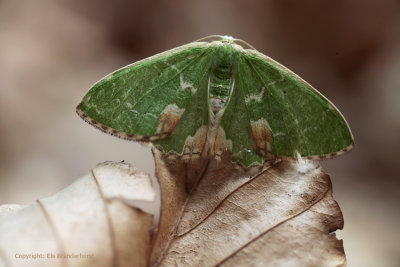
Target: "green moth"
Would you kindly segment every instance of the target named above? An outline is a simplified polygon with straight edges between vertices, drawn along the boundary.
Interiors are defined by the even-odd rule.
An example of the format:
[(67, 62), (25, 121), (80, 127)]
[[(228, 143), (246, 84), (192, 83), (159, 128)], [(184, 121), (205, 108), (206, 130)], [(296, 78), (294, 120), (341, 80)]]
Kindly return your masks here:
[(153, 143), (159, 150), (187, 158), (213, 156), (217, 158), (227, 151), (231, 152), (232, 161), (247, 167), (261, 165), (266, 161), (278, 158), (298, 158), (318, 159), (335, 156), (351, 149), (353, 145), (353, 137), (345, 119), (334, 105), (314, 88), (288, 69), (255, 49), (243, 41), (226, 36), (212, 36), (212, 38), (205, 38), (156, 55), (127, 66), (110, 74), (95, 84), (87, 93), (77, 108), (77, 112), (83, 119), (102, 131), (125, 139)]

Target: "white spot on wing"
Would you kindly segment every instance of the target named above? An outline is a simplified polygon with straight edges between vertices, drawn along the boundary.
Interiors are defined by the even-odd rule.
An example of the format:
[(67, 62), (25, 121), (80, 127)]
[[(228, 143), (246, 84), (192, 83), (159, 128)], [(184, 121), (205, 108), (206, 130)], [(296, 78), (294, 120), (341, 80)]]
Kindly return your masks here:
[(174, 70), (179, 73), (180, 77), (180, 89), (182, 90), (186, 90), (188, 87), (194, 95), (198, 89), (194, 87), (192, 83), (187, 82), (184, 80), (183, 73), (174, 65), (172, 65), (167, 62), (164, 62)]
[[(261, 102), (262, 100), (262, 98), (265, 92), (265, 87), (262, 87), (262, 91), (260, 93), (256, 94), (250, 95), (245, 98), (245, 102), (248, 103), (252, 100), (256, 101), (257, 102)], [(279, 82), (282, 82), (284, 80), (284, 76), (282, 74), (281, 77), (277, 80), (271, 82), (266, 85), (266, 87), (269, 87)]]
[(146, 113), (142, 116), (147, 117), (151, 117), (158, 118), (158, 116), (152, 113)]
[(286, 134), (282, 132), (277, 132), (272, 134), (274, 135), (272, 136), (285, 136)]
[(195, 94), (197, 90), (198, 89), (194, 87), (192, 83), (185, 82), (183, 79), (183, 75), (184, 74), (180, 73), (180, 84), (181, 90), (186, 90), (184, 89), (190, 88), (192, 93)]
[(262, 100), (262, 98), (265, 92), (265, 87), (262, 87), (262, 91), (260, 93), (247, 96), (245, 99), (245, 102), (248, 103), (252, 100), (253, 100), (257, 102), (261, 102)]

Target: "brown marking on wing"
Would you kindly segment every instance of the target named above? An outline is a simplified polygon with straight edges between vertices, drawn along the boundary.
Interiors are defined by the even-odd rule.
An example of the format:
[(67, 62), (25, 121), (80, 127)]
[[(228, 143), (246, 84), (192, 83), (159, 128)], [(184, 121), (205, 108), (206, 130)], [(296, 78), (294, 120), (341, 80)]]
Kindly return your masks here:
[(176, 126), (180, 120), (185, 109), (181, 109), (179, 108), (174, 104), (171, 105), (168, 105), (163, 111), (161, 114), (157, 127), (156, 134), (159, 135), (166, 134), (170, 134), (172, 131)]
[(185, 141), (184, 149), (183, 153), (186, 154), (201, 154), (205, 149), (207, 139), (208, 127), (204, 125), (198, 129), (194, 135), (195, 136), (188, 136)]
[(213, 151), (210, 152), (218, 159), (221, 159), (222, 155), (227, 151), (232, 151), (232, 143), (231, 141), (226, 139), (226, 135), (224, 130), (220, 125), (217, 130), (217, 131), (214, 144)]
[(254, 140), (257, 148), (262, 155), (268, 155), (270, 151), (270, 146), (272, 139), (271, 134), (268, 123), (265, 119), (261, 119), (257, 121), (251, 121), (251, 128), (253, 140)]

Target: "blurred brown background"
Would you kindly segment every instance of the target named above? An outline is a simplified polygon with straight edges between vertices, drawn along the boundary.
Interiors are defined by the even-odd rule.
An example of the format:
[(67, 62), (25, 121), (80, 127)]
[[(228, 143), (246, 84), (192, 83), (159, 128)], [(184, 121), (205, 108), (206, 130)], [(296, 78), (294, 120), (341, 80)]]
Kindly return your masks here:
[(313, 85), (331, 100), (343, 113), (351, 126), (356, 142), (355, 150), (341, 157), (323, 162), (324, 169), (331, 175), (335, 196), (344, 213), (345, 228), (337, 234), (343, 239), (349, 266), (400, 266), (400, 209), (399, 205), (400, 123), (400, 1), (368, 0), (305, 1), (287, 0), (265, 1), (186, 1), (130, 1), (126, 0), (108, 1), (54, 1), (2, 0), (0, 4), (0, 204), (9, 203), (29, 204), (37, 199), (54, 194), (79, 176), (88, 172), (96, 163), (108, 160), (125, 160), (148, 172), (153, 173), (153, 161), (148, 148), (103, 134), (83, 122), (75, 113), (75, 107), (90, 86), (109, 72), (140, 59), (211, 34), (231, 35), (247, 41), (259, 50), (287, 66)]

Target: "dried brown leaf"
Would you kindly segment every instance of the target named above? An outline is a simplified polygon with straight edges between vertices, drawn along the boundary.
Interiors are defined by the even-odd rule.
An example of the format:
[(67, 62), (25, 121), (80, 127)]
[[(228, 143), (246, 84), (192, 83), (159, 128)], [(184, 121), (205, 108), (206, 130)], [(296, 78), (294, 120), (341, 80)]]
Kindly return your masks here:
[(151, 266), (214, 266), (218, 265), (231, 266), (345, 266), (345, 257), (342, 242), (336, 239), (334, 231), (343, 227), (343, 218), (340, 210), (333, 198), (330, 179), (321, 169), (319, 165), (311, 161), (291, 162), (280, 162), (254, 175), (254, 171), (241, 169), (230, 163), (230, 156), (226, 154), (221, 161), (212, 160), (208, 162), (200, 159), (190, 163), (172, 159), (155, 150), (156, 171), (160, 184), (162, 194), (161, 213), (158, 231), (154, 237)]
[[(342, 241), (336, 239), (334, 231), (343, 227), (343, 218), (337, 203), (333, 200), (330, 179), (321, 169), (319, 165), (311, 161), (288, 162), (282, 161), (261, 170), (243, 169), (231, 163), (229, 154), (224, 155), (220, 161), (201, 158), (189, 161), (172, 158), (154, 149), (157, 176), (161, 190), (161, 213), (158, 228), (150, 244), (152, 220), (150, 215), (132, 207), (137, 200), (154, 202), (154, 193), (149, 176), (123, 163), (107, 163), (98, 165), (90, 174), (78, 180), (72, 185), (53, 196), (26, 207), (15, 205), (0, 205), (0, 265), (35, 266), (236, 266), (342, 266), (346, 264)], [(94, 254), (90, 259), (48, 259), (22, 260), (15, 257), (16, 253), (26, 255), (45, 252), (56, 254)]]

